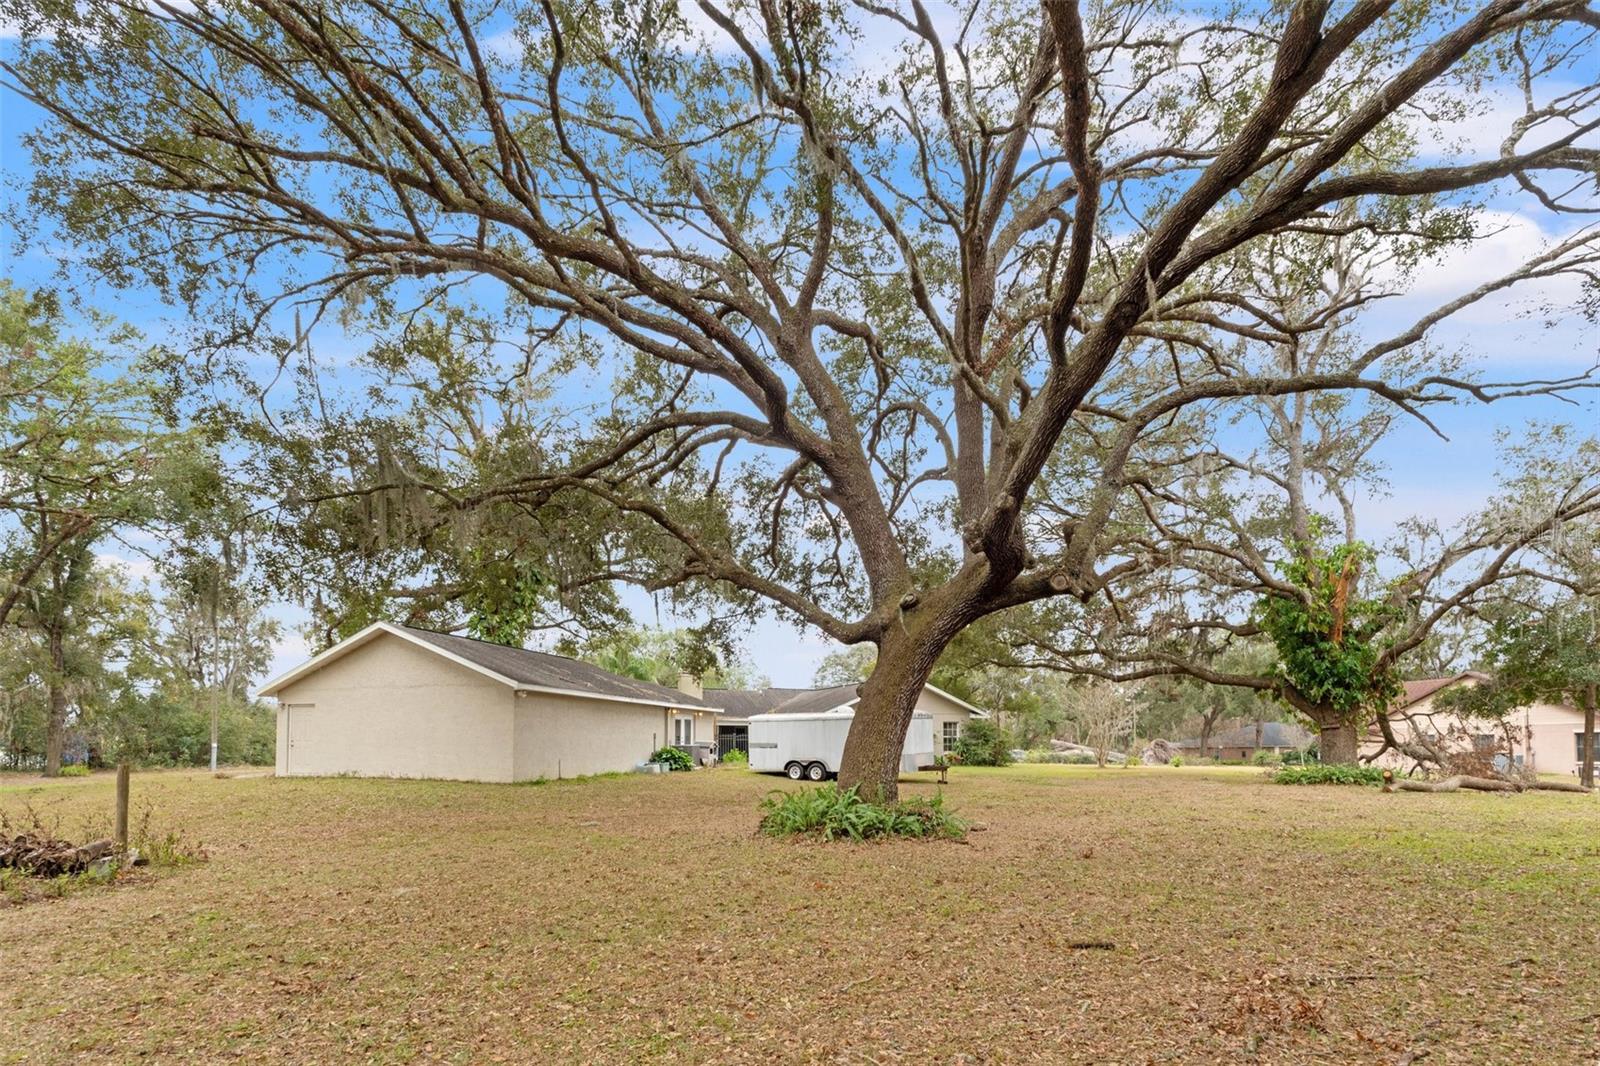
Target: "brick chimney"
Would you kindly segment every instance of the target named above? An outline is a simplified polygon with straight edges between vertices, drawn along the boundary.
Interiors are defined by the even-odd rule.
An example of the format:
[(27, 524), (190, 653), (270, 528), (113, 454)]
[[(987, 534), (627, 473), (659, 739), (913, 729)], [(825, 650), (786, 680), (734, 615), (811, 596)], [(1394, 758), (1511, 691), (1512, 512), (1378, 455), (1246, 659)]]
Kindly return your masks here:
[(703, 689), (700, 679), (694, 675), (686, 672), (680, 672), (678, 676), (677, 689), (684, 694), (700, 700), (703, 696)]

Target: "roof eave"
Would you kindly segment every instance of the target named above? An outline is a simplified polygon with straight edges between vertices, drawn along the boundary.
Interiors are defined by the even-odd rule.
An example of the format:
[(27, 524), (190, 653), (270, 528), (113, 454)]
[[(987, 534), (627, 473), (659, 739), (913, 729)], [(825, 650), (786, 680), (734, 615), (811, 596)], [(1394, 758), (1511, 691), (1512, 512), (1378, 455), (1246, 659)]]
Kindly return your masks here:
[(258, 693), (262, 696), (274, 696), (283, 689), (366, 644), (382, 633), (390, 634), (483, 676), (515, 690), (588, 699), (636, 704), (678, 710), (719, 713), (720, 709), (703, 704), (690, 704), (675, 700), (613, 695), (522, 683), (409, 632), (405, 628), (379, 620), (332, 646), (293, 669), (269, 682)]
[(635, 704), (668, 709), (717, 714), (725, 713), (719, 708), (704, 704), (692, 704), (644, 697), (624, 696), (523, 683), (513, 683), (516, 690), (520, 692)]

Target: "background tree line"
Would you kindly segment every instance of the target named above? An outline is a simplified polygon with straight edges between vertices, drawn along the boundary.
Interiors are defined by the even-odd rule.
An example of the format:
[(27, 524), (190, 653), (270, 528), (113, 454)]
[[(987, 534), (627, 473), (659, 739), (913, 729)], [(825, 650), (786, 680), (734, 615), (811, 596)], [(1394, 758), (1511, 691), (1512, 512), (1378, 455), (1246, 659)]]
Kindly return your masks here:
[[(159, 765), (191, 765), (208, 760), (215, 718), (221, 759), (233, 762), (271, 761), (274, 717), (249, 694), (270, 659), (278, 628), (267, 616), (244, 555), (252, 534), (216, 440), (171, 418), (149, 364), (152, 355), (133, 331), (93, 315), (73, 321), (50, 292), (26, 292), (0, 279), (0, 764), (55, 773), (67, 762), (100, 764), (122, 757)], [(136, 582), (117, 555), (146, 563), (152, 580)]]

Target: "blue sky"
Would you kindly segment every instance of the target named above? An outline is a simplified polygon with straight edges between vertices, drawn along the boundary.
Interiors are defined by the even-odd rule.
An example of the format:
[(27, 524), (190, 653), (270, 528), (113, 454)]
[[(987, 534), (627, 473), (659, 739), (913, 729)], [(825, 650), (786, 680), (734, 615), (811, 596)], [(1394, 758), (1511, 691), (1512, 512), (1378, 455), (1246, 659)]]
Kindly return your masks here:
[[(1559, 420), (1594, 429), (1600, 423), (1595, 400), (1584, 399), (1577, 408), (1545, 397), (1491, 405), (1466, 404), (1430, 412), (1450, 439), (1444, 442), (1419, 423), (1405, 420), (1374, 453), (1388, 468), (1392, 488), (1387, 498), (1363, 501), (1361, 508), (1367, 539), (1382, 539), (1399, 520), (1415, 515), (1434, 517), (1447, 526), (1480, 506), (1493, 486), (1494, 440), (1499, 430), (1521, 431), (1529, 422)], [(1467, 349), (1488, 379), (1564, 376), (1587, 370), (1600, 359), (1595, 329), (1571, 316), (1552, 325), (1526, 311), (1540, 302), (1568, 303), (1577, 293), (1558, 282), (1542, 290), (1532, 288), (1510, 298), (1487, 301), (1433, 333), (1435, 345)], [(1392, 301), (1366, 327), (1377, 333), (1408, 323), (1417, 313), (1498, 274), (1546, 241), (1569, 232), (1572, 224), (1555, 220), (1511, 185), (1496, 191), (1489, 204), (1498, 233), (1472, 250), (1428, 269), (1410, 296)], [(142, 329), (154, 341), (171, 334), (181, 324), (150, 290), (110, 290), (73, 265), (69, 248), (46, 237), (17, 256), (9, 233), (1, 250), (4, 274), (20, 286), (58, 286)], [(770, 617), (753, 626), (745, 642), (747, 658), (779, 685), (805, 685), (832, 642)], [(30, 171), (21, 140), (40, 118), (35, 108), (9, 94), (0, 95), (0, 168), (4, 168), (6, 203), (13, 204)], [(296, 604), (278, 604), (273, 610), (287, 624), (273, 673), (287, 668), (306, 655), (305, 644), (295, 629), (306, 616)], [(640, 622), (672, 626), (697, 620), (675, 617), (646, 594), (629, 589), (623, 598)], [(1473, 129), (1443, 131), (1450, 139), (1499, 138), (1496, 123), (1483, 123), (1483, 132)], [(360, 342), (326, 334), (317, 340), (324, 353)], [(136, 574), (148, 572), (135, 553), (110, 547)]]

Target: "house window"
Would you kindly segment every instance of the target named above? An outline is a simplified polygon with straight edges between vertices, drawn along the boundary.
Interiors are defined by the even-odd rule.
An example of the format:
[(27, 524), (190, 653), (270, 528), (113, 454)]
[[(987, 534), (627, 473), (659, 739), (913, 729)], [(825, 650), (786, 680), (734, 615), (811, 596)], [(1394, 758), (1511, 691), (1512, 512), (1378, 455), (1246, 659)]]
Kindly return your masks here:
[(1474, 749), (1478, 752), (1491, 752), (1495, 751), (1497, 746), (1496, 737), (1492, 734), (1476, 734), (1473, 739), (1474, 745)]
[[(1580, 731), (1574, 733), (1575, 741), (1575, 757), (1578, 762), (1582, 762), (1584, 758), (1584, 734)], [(1600, 732), (1591, 735), (1594, 746), (1593, 750), (1596, 752), (1597, 761), (1600, 761)]]
[(952, 751), (957, 745), (960, 733), (960, 723), (955, 721), (947, 721), (942, 723), (941, 742), (941, 750), (947, 752)]
[(693, 743), (693, 719), (688, 717), (675, 717), (673, 723), (673, 744), (686, 746)]

